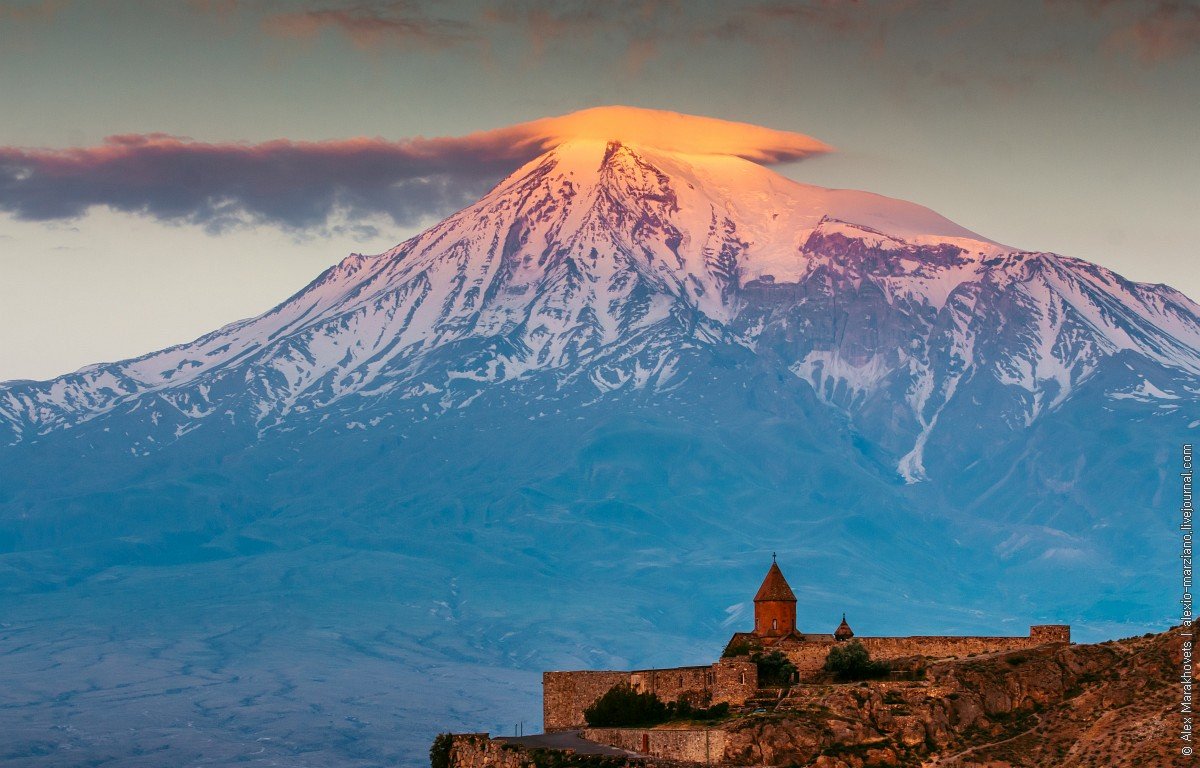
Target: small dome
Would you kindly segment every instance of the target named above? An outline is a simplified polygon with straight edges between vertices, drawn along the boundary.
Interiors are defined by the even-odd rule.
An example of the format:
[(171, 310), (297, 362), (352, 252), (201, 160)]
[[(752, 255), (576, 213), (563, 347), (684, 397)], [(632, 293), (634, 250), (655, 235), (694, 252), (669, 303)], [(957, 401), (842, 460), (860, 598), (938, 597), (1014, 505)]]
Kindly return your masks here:
[(854, 633), (846, 621), (845, 614), (843, 614), (842, 620), (834, 633), (835, 640), (847, 640), (853, 637)]

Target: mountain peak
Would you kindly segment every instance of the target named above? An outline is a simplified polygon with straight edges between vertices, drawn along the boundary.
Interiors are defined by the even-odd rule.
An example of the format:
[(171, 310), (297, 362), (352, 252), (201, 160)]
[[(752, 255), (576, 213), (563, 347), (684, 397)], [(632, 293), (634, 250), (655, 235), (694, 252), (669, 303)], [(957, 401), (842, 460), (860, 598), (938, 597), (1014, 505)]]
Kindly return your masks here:
[(902, 428), (886, 442), (905, 477), (921, 478), (924, 444), (962, 382), (990, 380), (1014, 392), (1013, 421), (1028, 424), (1064, 399), (1111, 357), (1125, 351), (1189, 375), (1200, 369), (1200, 326), (1195, 305), (1174, 294), (1129, 283), (1086, 262), (1021, 252), (996, 244), (919, 205), (866, 192), (831, 189), (795, 182), (744, 156), (748, 145), (655, 142), (652, 134), (570, 131), (471, 205), (382, 255), (348, 257), (284, 303), (259, 317), (233, 324), (193, 342), (118, 364), (95, 366), (53, 382), (10, 386), (0, 391), (0, 425), (15, 438), (79, 423), (147, 395), (166, 398), (194, 421), (231, 410), (221, 394), (250, 403), (243, 411), (259, 430), (366, 397), (437, 409), (464, 408), (486, 387), (538, 377), (592, 393), (624, 387), (669, 391), (684, 378), (682, 358), (708, 347), (766, 355), (813, 388), (818, 398), (852, 413), (874, 401), (890, 403)]
[[(875, 243), (886, 241), (905, 248), (951, 246), (974, 258), (1014, 251), (958, 225), (923, 206), (867, 192), (832, 189), (797, 182), (755, 162), (728, 154), (690, 154), (617, 139), (573, 138), (559, 144), (513, 173), (477, 204), (451, 218), (473, 219), (489, 209), (507, 216), (536, 209), (533, 218), (542, 223), (549, 215), (564, 217), (555, 233), (575, 228), (597, 204), (607, 209), (605, 216), (587, 218), (594, 226), (608, 219), (613, 235), (628, 245), (628, 234), (642, 232), (647, 225), (658, 224), (663, 238), (676, 243), (668, 263), (690, 261), (707, 251), (737, 253), (737, 270), (743, 281), (770, 275), (781, 281), (796, 280), (807, 271), (804, 245), (816, 231), (830, 236), (836, 228), (841, 235)], [(707, 268), (695, 262), (687, 272), (702, 276)]]

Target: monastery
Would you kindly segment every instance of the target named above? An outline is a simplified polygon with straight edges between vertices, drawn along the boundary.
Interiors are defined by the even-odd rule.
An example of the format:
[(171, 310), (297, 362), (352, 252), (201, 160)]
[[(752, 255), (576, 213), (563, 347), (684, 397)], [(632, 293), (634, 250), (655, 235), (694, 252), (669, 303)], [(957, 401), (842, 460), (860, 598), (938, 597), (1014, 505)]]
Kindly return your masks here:
[(760, 695), (756, 665), (750, 658), (751, 651), (782, 651), (796, 668), (795, 682), (804, 683), (819, 677), (829, 651), (838, 644), (855, 639), (865, 647), (873, 660), (895, 660), (914, 657), (946, 658), (1025, 649), (1051, 643), (1070, 643), (1069, 625), (1032, 625), (1028, 636), (957, 636), (857, 637), (844, 617), (831, 634), (813, 634), (800, 631), (797, 626), (797, 599), (774, 559), (754, 599), (755, 626), (752, 631), (734, 633), (720, 659), (712, 665), (628, 671), (550, 671), (543, 674), (544, 727), (547, 732), (586, 727), (583, 711), (614, 686), (629, 683), (635, 690), (652, 692), (665, 702), (684, 700), (701, 707), (725, 702), (738, 707)]

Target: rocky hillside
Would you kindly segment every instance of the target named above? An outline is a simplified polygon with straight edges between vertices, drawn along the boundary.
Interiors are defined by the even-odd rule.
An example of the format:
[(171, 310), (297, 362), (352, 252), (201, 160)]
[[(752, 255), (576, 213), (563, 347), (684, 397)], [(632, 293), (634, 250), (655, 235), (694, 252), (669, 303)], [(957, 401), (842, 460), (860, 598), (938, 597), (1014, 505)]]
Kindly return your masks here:
[[(723, 765), (810, 766), (814, 768), (869, 768), (879, 766), (982, 768), (1139, 768), (1180, 765), (1178, 686), (1173, 684), (1182, 660), (1179, 631), (1090, 645), (1055, 646), (927, 663), (924, 679), (910, 682), (885, 681), (798, 687), (772, 711), (740, 715), (715, 728), (714, 743), (724, 743)], [(688, 764), (682, 755), (655, 752), (650, 758), (600, 753), (604, 746), (572, 752), (553, 749), (532, 749), (475, 735), (455, 738), (449, 768), (523, 768), (568, 765), (590, 768), (676, 766)]]
[(935, 663), (927, 667), (927, 681), (916, 683), (881, 682), (827, 687), (822, 693), (785, 704), (789, 711), (743, 719), (730, 728), (726, 756), (741, 764), (812, 765), (821, 768), (861, 768), (872, 765), (1024, 767), (1061, 766), (1107, 768), (1173, 765), (1178, 753), (1178, 688), (1171, 683), (1180, 665), (1180, 639), (1176, 631), (1163, 634), (1092, 645), (1056, 646)]

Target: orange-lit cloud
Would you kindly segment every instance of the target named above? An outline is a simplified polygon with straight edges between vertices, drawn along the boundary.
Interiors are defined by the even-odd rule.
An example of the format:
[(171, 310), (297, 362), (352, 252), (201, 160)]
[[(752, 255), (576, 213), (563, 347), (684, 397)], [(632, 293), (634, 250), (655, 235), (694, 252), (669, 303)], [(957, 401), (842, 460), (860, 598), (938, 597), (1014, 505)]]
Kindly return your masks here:
[(117, 135), (96, 146), (64, 149), (0, 148), (0, 210), (29, 221), (77, 217), (96, 205), (166, 221), (195, 223), (216, 231), (239, 224), (268, 224), (290, 229), (322, 227), (339, 211), (354, 216), (386, 215), (399, 224), (411, 224), (453, 211), (473, 201), (502, 176), (554, 146), (576, 139), (611, 140), (687, 153), (732, 155), (763, 163), (793, 161), (831, 150), (827, 145), (808, 136), (741, 123), (628, 107), (603, 107), (458, 137), (416, 138), (398, 141), (364, 138), (317, 142), (209, 143), (160, 134)]
[(563, 116), (533, 121), (506, 130), (527, 135), (545, 147), (575, 139), (615, 140), (682, 153), (731, 155), (766, 164), (796, 160), (832, 151), (832, 147), (811, 137), (793, 132), (776, 130), (754, 125), (664, 111), (618, 106), (610, 106), (583, 110)]

